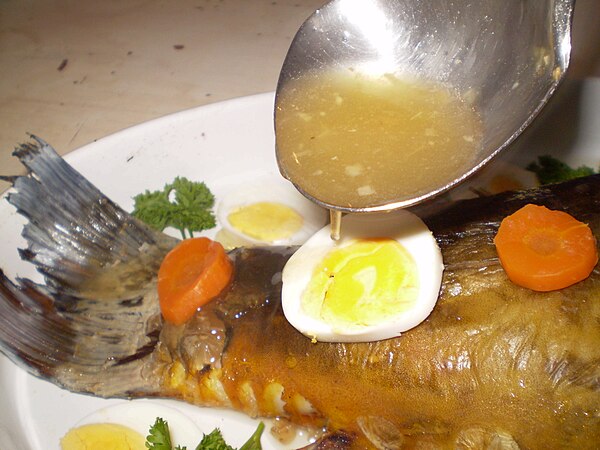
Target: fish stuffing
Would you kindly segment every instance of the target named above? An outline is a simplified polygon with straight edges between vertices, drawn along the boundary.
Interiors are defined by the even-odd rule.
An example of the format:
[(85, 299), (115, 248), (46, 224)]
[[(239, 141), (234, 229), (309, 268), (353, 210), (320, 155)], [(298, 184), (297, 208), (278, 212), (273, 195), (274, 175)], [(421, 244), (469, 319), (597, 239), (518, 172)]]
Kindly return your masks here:
[(7, 200), (29, 220), (22, 232), (29, 246), (20, 253), (46, 277), (44, 286), (25, 279), (10, 280), (0, 272), (0, 351), (29, 372), (71, 391), (107, 397), (169, 397), (200, 405), (232, 407), (254, 417), (285, 417), (297, 424), (325, 428), (328, 433), (314, 448), (592, 449), (600, 447), (600, 269), (597, 265), (589, 278), (566, 289), (545, 294), (512, 285), (500, 265), (492, 241), (502, 218), (529, 202), (563, 210), (589, 225), (596, 237), (600, 236), (600, 174), (537, 189), (463, 201), (425, 218), (443, 252), (445, 271), (438, 303), (426, 322), (396, 338), (372, 343), (313, 343), (288, 324), (280, 306), (281, 270), (295, 248), (246, 248), (232, 251), (236, 276), (225, 292), (202, 309), (187, 324), (176, 326), (161, 321), (156, 292), (156, 273), (163, 256), (178, 242), (143, 225), (105, 197), (38, 137), (34, 142), (22, 145), (14, 152), (30, 172), (22, 177), (3, 177), (14, 184)]

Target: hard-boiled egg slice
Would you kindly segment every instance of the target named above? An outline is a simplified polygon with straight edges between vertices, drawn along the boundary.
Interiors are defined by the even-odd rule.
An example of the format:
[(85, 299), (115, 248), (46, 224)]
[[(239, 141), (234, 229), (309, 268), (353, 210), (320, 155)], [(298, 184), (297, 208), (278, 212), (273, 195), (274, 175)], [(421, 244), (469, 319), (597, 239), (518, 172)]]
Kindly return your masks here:
[(338, 241), (331, 240), (329, 226), (324, 227), (303, 244), (285, 265), (282, 276), (282, 306), (286, 318), (295, 328), (313, 340), (329, 342), (360, 342), (381, 340), (397, 336), (425, 320), (432, 310), (437, 300), (442, 279), (443, 265), (441, 253), (433, 235), (419, 217), (407, 211), (399, 211), (386, 214), (344, 216), (342, 220), (342, 238)]
[(279, 176), (263, 176), (247, 183), (243, 183), (235, 189), (224, 195), (217, 207), (217, 218), (223, 228), (223, 232), (218, 234), (216, 239), (222, 242), (225, 247), (260, 245), (298, 245), (304, 242), (326, 223), (327, 215), (325, 210), (317, 206), (303, 196), (288, 182)]
[(145, 449), (145, 440), (150, 428), (158, 416), (168, 423), (172, 441), (175, 445), (186, 446), (190, 448), (195, 448), (202, 438), (202, 433), (198, 426), (185, 415), (176, 409), (159, 402), (140, 400), (128, 401), (97, 410), (83, 419), (62, 438), (61, 443), (62, 450), (72, 450), (85, 449), (90, 450), (103, 448), (120, 449)]

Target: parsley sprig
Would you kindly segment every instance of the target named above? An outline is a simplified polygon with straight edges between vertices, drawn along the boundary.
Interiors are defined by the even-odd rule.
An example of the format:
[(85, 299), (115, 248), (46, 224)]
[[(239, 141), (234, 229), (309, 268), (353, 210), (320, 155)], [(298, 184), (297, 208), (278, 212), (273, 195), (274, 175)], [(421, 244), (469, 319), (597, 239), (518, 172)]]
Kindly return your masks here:
[[(161, 418), (157, 418), (153, 426), (149, 429), (149, 434), (146, 438), (146, 448), (153, 450), (173, 450), (172, 447), (170, 433), (168, 425), (166, 421)], [(180, 448), (178, 447), (176, 450)]]
[[(178, 446), (173, 449), (171, 439), (168, 423), (161, 418), (157, 418), (154, 424), (150, 429), (145, 443), (146, 447), (150, 450), (187, 450), (186, 447), (182, 447)], [(217, 428), (208, 434), (204, 434), (202, 439), (195, 450), (237, 450), (227, 444), (224, 439), (220, 430)], [(238, 450), (262, 450), (260, 439), (265, 426), (261, 421), (251, 437)]]
[(162, 231), (169, 226), (179, 230), (183, 238), (192, 237), (194, 232), (212, 228), (217, 225), (212, 209), (214, 205), (214, 196), (204, 182), (193, 182), (184, 177), (177, 177), (172, 183), (166, 184), (162, 191), (147, 191), (134, 197), (134, 208), (133, 215), (155, 229)]
[(587, 176), (597, 173), (593, 168), (584, 165), (574, 168), (554, 157), (549, 155), (542, 155), (544, 156), (539, 156), (537, 162), (533, 162), (526, 167), (527, 170), (534, 172), (537, 176), (538, 180), (542, 185), (561, 182), (576, 178)]

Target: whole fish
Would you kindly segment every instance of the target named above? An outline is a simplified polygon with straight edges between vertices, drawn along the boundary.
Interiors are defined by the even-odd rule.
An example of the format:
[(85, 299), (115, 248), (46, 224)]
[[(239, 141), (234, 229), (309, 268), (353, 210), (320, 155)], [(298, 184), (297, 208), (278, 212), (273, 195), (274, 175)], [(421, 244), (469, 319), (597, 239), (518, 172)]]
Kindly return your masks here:
[(22, 278), (12, 281), (0, 272), (0, 350), (33, 374), (69, 390), (106, 397), (160, 397), (180, 399), (193, 404), (236, 408), (253, 417), (285, 417), (295, 423), (328, 430), (313, 448), (439, 449), (591, 449), (600, 447), (600, 269), (597, 265), (589, 278), (564, 290), (547, 293), (533, 292), (510, 283), (499, 263), (492, 240), (502, 218), (529, 202), (563, 210), (589, 225), (596, 237), (600, 236), (600, 175), (542, 188), (463, 201), (425, 219), (441, 246), (446, 270), (437, 306), (425, 322), (395, 339), (359, 344), (314, 343), (292, 328), (283, 316), (280, 303), (281, 271), (294, 248), (251, 248), (232, 251), (236, 275), (228, 289), (181, 327), (162, 322), (156, 294), (156, 274), (163, 257), (178, 241), (148, 228), (110, 201), (37, 137), (35, 142), (19, 146), (14, 153), (30, 171), (26, 176), (6, 177), (15, 186), (7, 199), (29, 220), (22, 232), (29, 245), (20, 255), (33, 263), (46, 279), (43, 286)]

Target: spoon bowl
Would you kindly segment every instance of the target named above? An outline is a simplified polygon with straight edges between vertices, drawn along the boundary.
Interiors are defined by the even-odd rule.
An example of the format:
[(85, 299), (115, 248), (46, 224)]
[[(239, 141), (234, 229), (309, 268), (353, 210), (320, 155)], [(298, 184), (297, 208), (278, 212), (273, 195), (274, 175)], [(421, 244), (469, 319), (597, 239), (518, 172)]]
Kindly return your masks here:
[[(414, 205), (448, 190), (471, 176), (509, 145), (530, 124), (558, 87), (569, 64), (571, 47), (571, 24), (574, 0), (453, 0), (440, 0), (433, 2), (422, 0), (332, 0), (310, 16), (297, 32), (282, 66), (275, 99), (276, 150), (280, 171), (309, 199), (333, 211), (350, 212), (369, 212), (390, 210)], [(313, 75), (345, 69), (367, 74), (390, 74), (399, 78), (407, 76), (452, 86), (461, 98), (468, 98), (481, 117), (483, 132), (481, 147), (470, 169), (447, 182), (432, 185), (416, 195), (396, 195), (376, 205), (353, 207), (325, 202), (308, 194), (302, 179), (293, 179), (281, 161), (281, 150), (277, 132), (281, 98), (291, 82), (309, 74)]]

